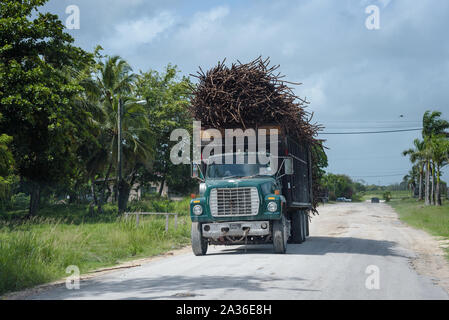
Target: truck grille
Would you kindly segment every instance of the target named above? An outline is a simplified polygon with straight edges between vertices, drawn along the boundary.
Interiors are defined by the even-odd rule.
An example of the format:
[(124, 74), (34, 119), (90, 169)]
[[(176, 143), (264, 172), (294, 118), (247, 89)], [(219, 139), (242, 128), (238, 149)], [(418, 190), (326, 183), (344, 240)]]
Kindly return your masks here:
[(257, 188), (253, 187), (248, 188), (216, 188), (211, 190), (210, 197), (210, 208), (212, 216), (244, 216), (257, 215), (259, 208), (259, 198)]

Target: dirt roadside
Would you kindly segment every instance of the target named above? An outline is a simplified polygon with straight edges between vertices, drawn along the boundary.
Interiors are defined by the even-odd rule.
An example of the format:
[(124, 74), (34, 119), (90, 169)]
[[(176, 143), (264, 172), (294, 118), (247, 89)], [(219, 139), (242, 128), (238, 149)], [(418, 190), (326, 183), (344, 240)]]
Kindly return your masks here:
[(319, 219), (319, 225), (317, 226), (321, 233), (339, 237), (349, 234), (354, 234), (362, 238), (378, 240), (387, 240), (396, 242), (398, 246), (405, 248), (414, 253), (409, 262), (411, 267), (419, 274), (431, 278), (433, 283), (443, 288), (449, 295), (449, 263), (445, 249), (449, 243), (448, 239), (433, 236), (422, 230), (416, 229), (401, 221), (398, 214), (392, 207), (384, 203), (374, 204), (368, 203), (340, 204), (323, 206), (319, 211), (321, 216), (327, 215), (325, 219)]

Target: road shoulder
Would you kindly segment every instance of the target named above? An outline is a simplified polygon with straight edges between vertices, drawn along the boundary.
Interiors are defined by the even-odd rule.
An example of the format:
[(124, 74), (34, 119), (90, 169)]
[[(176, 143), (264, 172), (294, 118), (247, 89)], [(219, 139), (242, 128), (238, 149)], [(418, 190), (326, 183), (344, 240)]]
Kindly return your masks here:
[(394, 211), (399, 222), (405, 226), (402, 232), (407, 242), (409, 248), (415, 252), (416, 256), (410, 259), (410, 266), (419, 274), (430, 278), (434, 284), (440, 286), (449, 294), (449, 262), (447, 259), (445, 250), (443, 248), (448, 244), (446, 239), (442, 237), (437, 237), (430, 234), (423, 230), (414, 227), (401, 220), (399, 214), (392, 206), (388, 206)]

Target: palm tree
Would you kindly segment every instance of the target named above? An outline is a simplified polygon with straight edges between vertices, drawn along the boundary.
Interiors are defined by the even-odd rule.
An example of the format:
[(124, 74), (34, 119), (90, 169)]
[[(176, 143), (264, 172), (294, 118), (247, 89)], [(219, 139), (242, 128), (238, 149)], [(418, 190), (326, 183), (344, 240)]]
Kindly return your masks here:
[(100, 108), (102, 113), (100, 126), (101, 130), (101, 135), (99, 139), (108, 150), (107, 154), (102, 153), (104, 162), (108, 163), (103, 185), (100, 194), (100, 201), (104, 202), (106, 188), (108, 188), (108, 183), (110, 175), (117, 158), (118, 128), (117, 120), (120, 102), (123, 106), (122, 115), (122, 134), (124, 161), (124, 173), (123, 185), (119, 187), (123, 190), (123, 197), (127, 199), (131, 188), (137, 173), (136, 167), (143, 165), (148, 166), (151, 159), (151, 154), (153, 142), (145, 107), (136, 103), (136, 99), (133, 95), (133, 88), (136, 77), (128, 63), (118, 56), (113, 57), (108, 57), (105, 62), (100, 62), (96, 77), (96, 83), (100, 93)]
[[(92, 63), (85, 65), (83, 69), (79, 70), (69, 69), (70, 75), (83, 89), (79, 94), (75, 96), (72, 102), (86, 112), (86, 117), (80, 120), (89, 124), (89, 129), (85, 140), (80, 146), (78, 151), (79, 157), (84, 165), (84, 174), (90, 185), (91, 193), (93, 200), (91, 204), (91, 209), (93, 213), (93, 205), (98, 206), (98, 210), (102, 212), (101, 204), (98, 200), (95, 190), (95, 181), (100, 173), (104, 172), (109, 151), (106, 145), (105, 137), (102, 133), (101, 124), (106, 120), (100, 103), (101, 95), (101, 91), (96, 80), (92, 75), (99, 70), (99, 64), (92, 60)], [(94, 52), (94, 57), (99, 58), (101, 57), (99, 52), (102, 48), (99, 45)]]
[(432, 150), (430, 144), (430, 137), (425, 136), (424, 141), (424, 145), (423, 156), (425, 163), (425, 205), (431, 205), (432, 203), (432, 199), (433, 187), (431, 183), (431, 177), (433, 165), (432, 162)]
[[(426, 172), (426, 199), (425, 201), (426, 205), (435, 204), (435, 200), (434, 193), (436, 176), (435, 175), (435, 166), (432, 160), (432, 156), (431, 137), (434, 136), (445, 135), (443, 136), (449, 137), (449, 133), (445, 131), (449, 128), (449, 122), (446, 120), (440, 118), (442, 113), (438, 111), (426, 111), (423, 117), (423, 128), (422, 133), (424, 140), (425, 146)], [(430, 191), (430, 176), (432, 173), (432, 188)]]
[(414, 196), (416, 187), (418, 183), (419, 179), (419, 172), (420, 170), (418, 165), (414, 165), (407, 175), (406, 174), (403, 178), (403, 182), (412, 193), (412, 196)]
[(423, 200), (423, 195), (422, 188), (423, 182), (424, 164), (425, 166), (424, 150), (425, 146), (424, 141), (415, 138), (414, 143), (414, 148), (403, 151), (403, 155), (405, 156), (409, 156), (412, 163), (417, 165), (419, 169), (418, 168), (419, 174), (419, 182), (418, 184), (419, 196), (418, 200), (420, 201)]
[(440, 118), (443, 112), (437, 111), (426, 111), (423, 117), (423, 128), (422, 133), (423, 137), (434, 135), (440, 135), (442, 134), (449, 138), (449, 132), (445, 131), (449, 129), (449, 121)]
[(449, 141), (443, 134), (438, 136), (432, 136), (430, 143), (431, 148), (432, 152), (432, 160), (434, 164), (434, 168), (436, 168), (436, 185), (435, 196), (437, 205), (441, 206), (440, 184), (441, 168), (448, 164), (449, 150)]

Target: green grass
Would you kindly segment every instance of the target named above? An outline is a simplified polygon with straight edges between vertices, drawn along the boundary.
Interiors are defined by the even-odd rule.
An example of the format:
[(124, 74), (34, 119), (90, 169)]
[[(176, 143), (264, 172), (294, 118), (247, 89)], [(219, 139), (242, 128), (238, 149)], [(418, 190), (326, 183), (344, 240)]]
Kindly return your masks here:
[[(396, 211), (398, 213), (401, 220), (413, 227), (424, 230), (433, 235), (443, 237), (449, 240), (449, 204), (447, 200), (442, 206), (425, 206), (423, 202), (418, 202), (416, 199), (410, 198), (404, 199), (394, 199), (389, 203)], [(447, 257), (449, 260), (449, 250), (446, 248)]]
[(412, 226), (418, 228), (425, 230), (434, 235), (449, 238), (449, 206), (447, 203), (441, 207), (433, 206), (426, 206), (421, 202), (417, 202), (416, 199), (407, 199), (401, 200), (391, 201), (391, 205), (398, 213), (401, 219)]
[[(358, 195), (361, 197), (362, 201), (370, 200), (371, 198), (376, 197), (382, 200), (384, 191), (372, 192), (373, 191), (369, 191), (365, 192), (360, 192)], [(399, 199), (404, 199), (409, 198), (412, 196), (411, 195), (410, 191), (409, 191), (403, 190), (405, 191), (391, 191), (392, 200)]]
[(165, 234), (165, 217), (159, 217), (151, 216), (141, 217), (139, 227), (136, 227), (134, 218), (124, 219), (106, 210), (103, 216), (90, 217), (88, 209), (84, 206), (52, 206), (41, 211), (41, 217), (30, 220), (4, 219), (0, 221), (0, 294), (18, 290), (60, 279), (69, 275), (64, 272), (69, 265), (77, 265), (82, 274), (98, 268), (111, 266), (127, 260), (156, 255), (190, 243), (190, 220), (186, 201), (170, 204), (172, 211), (182, 214), (178, 217), (178, 228), (174, 230), (174, 219), (170, 218), (169, 232)]

